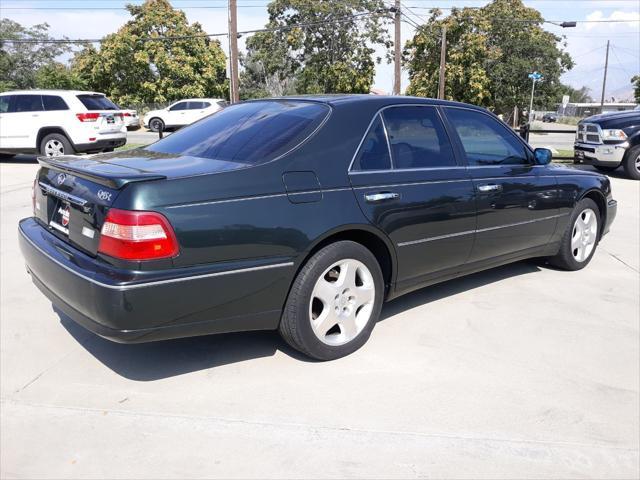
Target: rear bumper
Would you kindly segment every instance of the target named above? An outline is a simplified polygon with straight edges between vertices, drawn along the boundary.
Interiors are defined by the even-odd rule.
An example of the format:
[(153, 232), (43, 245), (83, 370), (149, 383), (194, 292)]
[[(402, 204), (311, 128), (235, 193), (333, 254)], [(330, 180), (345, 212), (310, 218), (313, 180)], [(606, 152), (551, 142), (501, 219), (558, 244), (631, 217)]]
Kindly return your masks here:
[(616, 167), (620, 165), (628, 146), (626, 143), (614, 145), (606, 144), (601, 145), (576, 142), (574, 145), (574, 153), (576, 158), (580, 159), (583, 163), (597, 166), (612, 167)]
[(98, 259), (88, 256), (60, 240), (32, 218), (26, 218), (19, 223), (19, 243), (27, 268), (35, 284), (60, 311), (85, 328), (105, 338), (124, 343), (134, 343), (165, 339), (235, 331), (273, 329), (277, 327), (293, 270), (293, 262), (281, 261), (274, 264), (274, 259), (221, 265), (212, 265), (157, 271), (131, 271), (117, 269)]
[(77, 152), (84, 152), (99, 151), (110, 148), (117, 148), (126, 144), (127, 140), (126, 134), (122, 135), (120, 135), (113, 137), (104, 138), (100, 138), (94, 142), (87, 143), (81, 144), (75, 144), (74, 147)]

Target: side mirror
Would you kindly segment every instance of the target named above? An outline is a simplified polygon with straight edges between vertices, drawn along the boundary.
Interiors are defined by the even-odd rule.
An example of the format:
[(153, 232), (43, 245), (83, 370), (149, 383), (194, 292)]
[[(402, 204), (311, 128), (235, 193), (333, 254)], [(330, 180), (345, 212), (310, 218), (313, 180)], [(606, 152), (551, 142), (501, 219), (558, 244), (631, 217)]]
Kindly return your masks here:
[(536, 164), (541, 165), (545, 165), (549, 164), (552, 160), (552, 154), (551, 150), (544, 148), (536, 148), (534, 151), (535, 160)]

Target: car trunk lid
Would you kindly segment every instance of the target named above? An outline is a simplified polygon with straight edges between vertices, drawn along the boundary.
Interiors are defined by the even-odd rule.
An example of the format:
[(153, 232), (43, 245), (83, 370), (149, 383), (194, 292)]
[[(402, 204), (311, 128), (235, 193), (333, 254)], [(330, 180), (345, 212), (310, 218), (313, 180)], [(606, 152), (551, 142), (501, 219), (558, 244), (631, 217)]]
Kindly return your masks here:
[(35, 202), (34, 215), (45, 225), (60, 238), (91, 255), (97, 255), (101, 228), (108, 211), (123, 188), (130, 183), (137, 182), (163, 180), (165, 176), (129, 167), (97, 161), (90, 157), (39, 158), (41, 166), (34, 188)]

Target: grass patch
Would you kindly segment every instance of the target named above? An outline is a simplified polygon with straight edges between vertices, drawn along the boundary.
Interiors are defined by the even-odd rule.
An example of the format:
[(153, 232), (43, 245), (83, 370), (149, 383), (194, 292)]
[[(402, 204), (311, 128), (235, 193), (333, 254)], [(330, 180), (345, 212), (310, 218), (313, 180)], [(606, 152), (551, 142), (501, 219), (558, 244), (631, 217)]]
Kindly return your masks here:
[(132, 143), (130, 144), (126, 144), (122, 146), (115, 149), (115, 151), (124, 151), (133, 149), (145, 146), (144, 144), (136, 144)]

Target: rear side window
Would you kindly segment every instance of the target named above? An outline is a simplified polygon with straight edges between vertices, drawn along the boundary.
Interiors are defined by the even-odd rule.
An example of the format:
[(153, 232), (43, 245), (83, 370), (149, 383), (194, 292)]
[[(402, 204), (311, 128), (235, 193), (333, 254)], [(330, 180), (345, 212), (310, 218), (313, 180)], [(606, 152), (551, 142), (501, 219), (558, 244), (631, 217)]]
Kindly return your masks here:
[(200, 101), (191, 101), (190, 103), (189, 101), (189, 105), (188, 109), (192, 109), (194, 110), (203, 108), (204, 102)]
[(459, 137), (463, 146), (468, 164), (472, 166), (513, 165), (530, 164), (531, 162), (522, 143), (498, 121), (483, 113), (467, 109), (453, 108), (446, 108), (446, 114)]
[(358, 151), (353, 163), (352, 170), (385, 170), (391, 168), (391, 162), (387, 140), (383, 124), (379, 114), (376, 117)]
[(59, 96), (49, 95), (42, 95), (42, 101), (45, 111), (53, 111), (68, 110), (69, 108), (65, 101)]
[(199, 157), (254, 165), (270, 161), (286, 153), (304, 141), (319, 127), (330, 111), (327, 105), (310, 102), (281, 100), (283, 101), (258, 101), (237, 104), (227, 108), (163, 139), (146, 148), (150, 151)]
[(393, 157), (393, 165), (395, 169), (425, 168), (455, 166), (456, 162), (451, 145), (442, 123), (434, 107), (408, 106), (406, 107), (395, 107), (384, 110), (383, 116)]
[(118, 107), (105, 96), (104, 95), (90, 94), (82, 94), (76, 96), (89, 111), (104, 110), (118, 110)]
[(42, 111), (43, 109), (42, 103), (40, 95), (13, 95), (12, 100), (12, 104), (9, 109), (10, 112), (27, 112)]
[(7, 113), (9, 110), (9, 105), (11, 101), (12, 96), (10, 95), (6, 95), (4, 96), (0, 96), (0, 113)]

